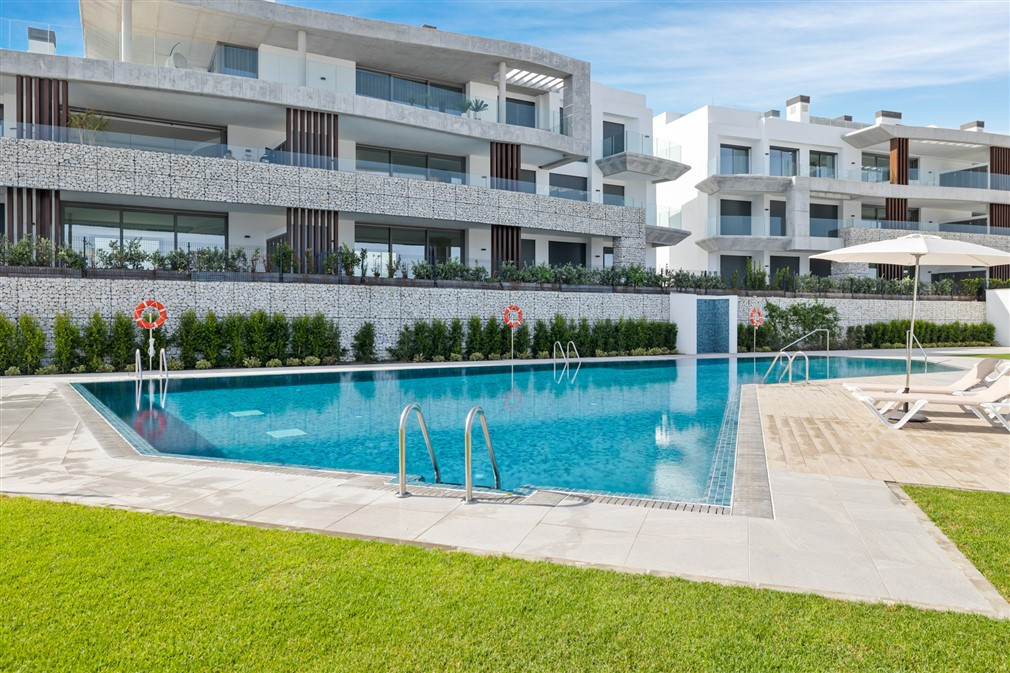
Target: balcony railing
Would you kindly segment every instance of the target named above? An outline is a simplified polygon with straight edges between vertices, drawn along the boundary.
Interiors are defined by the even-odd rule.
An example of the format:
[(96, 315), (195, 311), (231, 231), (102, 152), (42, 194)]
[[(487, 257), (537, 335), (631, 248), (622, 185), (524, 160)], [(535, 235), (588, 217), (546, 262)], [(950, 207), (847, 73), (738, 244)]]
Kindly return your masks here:
[[(604, 203), (603, 194), (584, 190), (541, 185), (526, 181), (515, 181), (464, 172), (369, 161), (360, 161), (352, 157), (331, 157), (285, 151), (282, 142), (275, 147), (252, 147), (230, 143), (210, 143), (173, 138), (32, 124), (5, 124), (2, 135), (7, 137), (147, 151), (168, 154), (289, 166), (297, 166), (461, 185), (467, 185), (589, 202)], [(646, 204), (630, 197), (612, 197), (608, 194), (608, 199), (619, 198), (621, 202), (610, 204), (636, 208), (645, 208)]]
[(784, 219), (778, 217), (756, 216), (721, 215), (709, 219), (707, 230), (708, 236), (735, 236), (758, 237), (777, 237), (786, 235)]
[(681, 157), (681, 147), (663, 139), (657, 138), (647, 134), (626, 131), (622, 134), (603, 138), (601, 151), (603, 158), (624, 152), (636, 153), (679, 162)]

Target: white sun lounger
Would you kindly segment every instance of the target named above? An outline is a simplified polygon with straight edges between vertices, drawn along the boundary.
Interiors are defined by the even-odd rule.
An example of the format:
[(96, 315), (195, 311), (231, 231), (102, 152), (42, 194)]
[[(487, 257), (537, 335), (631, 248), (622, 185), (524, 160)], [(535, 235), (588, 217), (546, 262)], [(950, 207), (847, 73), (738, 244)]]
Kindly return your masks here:
[[(967, 370), (956, 380), (946, 385), (913, 385), (910, 392), (915, 393), (928, 393), (949, 394), (966, 391), (981, 385), (989, 385), (997, 378), (1010, 369), (1010, 362), (1000, 360), (996, 358), (986, 358), (980, 360)], [(857, 395), (870, 391), (885, 391), (897, 394), (904, 391), (904, 386), (896, 384), (866, 383), (857, 384), (843, 383), (845, 388)]]
[[(1010, 422), (1001, 412), (1000, 403), (1010, 397), (1010, 377), (1002, 376), (990, 386), (971, 393), (959, 394), (895, 393), (871, 393), (858, 396), (859, 401), (863, 402), (881, 422), (891, 429), (901, 429), (919, 410), (928, 405), (957, 406), (991, 423), (1001, 425), (1010, 431)], [(894, 407), (905, 402), (909, 405), (908, 410), (896, 421), (892, 421), (885, 415)], [(881, 409), (877, 407), (882, 401), (886, 405)]]

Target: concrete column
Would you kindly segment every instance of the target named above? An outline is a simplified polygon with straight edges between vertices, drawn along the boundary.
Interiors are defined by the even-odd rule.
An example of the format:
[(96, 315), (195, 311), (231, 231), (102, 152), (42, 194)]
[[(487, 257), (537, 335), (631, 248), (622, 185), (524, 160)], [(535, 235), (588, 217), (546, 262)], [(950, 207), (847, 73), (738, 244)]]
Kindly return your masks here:
[(498, 63), (498, 123), (506, 123), (506, 71), (507, 73), (506, 63), (503, 61)]
[[(121, 20), (120, 37), (120, 59), (123, 63), (132, 61), (132, 0), (121, 0), (120, 5), (120, 16)], [(154, 65), (163, 65), (157, 63)]]
[(786, 235), (792, 237), (810, 237), (810, 210), (809, 191), (795, 186), (786, 190)]
[(298, 30), (297, 35), (298, 67), (298, 82), (304, 87), (307, 83), (307, 33), (303, 30)]

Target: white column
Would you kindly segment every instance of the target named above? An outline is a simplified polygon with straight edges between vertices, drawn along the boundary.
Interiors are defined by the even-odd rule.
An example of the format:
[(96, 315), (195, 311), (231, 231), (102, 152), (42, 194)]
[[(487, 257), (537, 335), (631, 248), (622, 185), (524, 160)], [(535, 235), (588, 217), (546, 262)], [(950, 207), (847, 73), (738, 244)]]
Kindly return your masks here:
[(499, 75), (498, 80), (498, 123), (506, 123), (506, 63), (503, 61), (498, 64)]
[(121, 24), (120, 33), (120, 59), (123, 63), (132, 61), (132, 0), (121, 0), (120, 5)]
[(297, 35), (298, 67), (298, 82), (304, 87), (307, 83), (307, 33), (303, 30), (298, 30)]

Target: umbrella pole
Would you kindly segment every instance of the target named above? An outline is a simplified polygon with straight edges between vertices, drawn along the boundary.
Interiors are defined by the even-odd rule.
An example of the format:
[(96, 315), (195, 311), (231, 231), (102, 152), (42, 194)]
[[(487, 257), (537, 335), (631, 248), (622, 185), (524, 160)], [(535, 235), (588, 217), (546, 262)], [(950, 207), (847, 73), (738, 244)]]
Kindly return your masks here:
[[(904, 391), (907, 395), (910, 391), (910, 384), (912, 349), (916, 316), (921, 255), (915, 255), (915, 261), (913, 283), (913, 299), (910, 329), (906, 337), (906, 378)], [(906, 401), (901, 410), (892, 414), (892, 419), (898, 419), (904, 416), (909, 411), (909, 405)], [(920, 413), (917, 413), (908, 421), (913, 422), (925, 422), (929, 420), (926, 416)]]

